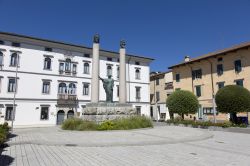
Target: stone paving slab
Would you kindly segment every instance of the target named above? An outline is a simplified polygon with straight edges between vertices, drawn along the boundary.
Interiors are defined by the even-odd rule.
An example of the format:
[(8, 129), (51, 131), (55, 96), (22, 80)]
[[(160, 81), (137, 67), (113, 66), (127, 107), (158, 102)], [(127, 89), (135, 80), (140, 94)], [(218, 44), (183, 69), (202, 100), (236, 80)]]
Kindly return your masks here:
[(212, 134), (203, 130), (195, 130), (191, 128), (186, 128), (185, 131), (181, 128), (173, 126), (170, 130), (166, 130), (166, 126), (162, 126), (160, 127), (150, 128), (137, 130), (119, 131), (120, 130), (114, 131), (69, 131), (63, 130), (57, 127), (49, 128), (38, 128), (16, 129), (14, 133), (18, 135), (18, 137), (11, 138), (8, 142), (9, 145), (22, 144), (52, 145), (75, 146), (91, 147), (102, 146), (132, 146), (162, 144), (175, 143), (189, 141), (193, 141), (205, 139), (212, 137)]
[[(68, 131), (64, 132), (57, 128), (24, 129), (14, 131), (18, 136), (14, 137), (9, 141), (10, 145), (4, 149), (0, 157), (0, 166), (8, 165), (41, 166), (73, 166), (77, 165), (90, 166), (150, 166), (184, 166), (188, 165), (207, 166), (222, 166), (220, 165), (230, 166), (235, 165), (246, 166), (250, 165), (250, 134), (233, 133), (203, 130), (183, 127), (165, 126), (163, 127), (157, 127), (153, 129), (128, 131), (102, 132), (72, 132)], [(78, 142), (89, 140), (100, 140), (104, 138), (110, 138), (117, 143), (120, 139), (120, 137), (126, 137), (129, 142), (136, 138), (138, 143), (143, 140), (158, 139), (177, 140), (173, 143), (153, 144), (136, 145), (130, 146), (129, 144), (120, 146), (65, 146), (64, 143), (69, 141), (71, 137), (75, 140), (78, 136)], [(196, 139), (198, 136), (208, 133), (214, 136), (204, 139)], [(61, 144), (47, 145), (48, 142), (55, 143), (55, 138)], [(101, 136), (90, 138), (81, 138), (84, 136)], [(194, 141), (184, 140), (192, 137)], [(43, 140), (47, 144), (40, 144)], [(25, 142), (30, 140), (30, 144)], [(38, 145), (35, 141), (40, 141)], [(55, 136), (61, 136), (58, 138)], [(96, 141), (88, 142), (92, 143)]]

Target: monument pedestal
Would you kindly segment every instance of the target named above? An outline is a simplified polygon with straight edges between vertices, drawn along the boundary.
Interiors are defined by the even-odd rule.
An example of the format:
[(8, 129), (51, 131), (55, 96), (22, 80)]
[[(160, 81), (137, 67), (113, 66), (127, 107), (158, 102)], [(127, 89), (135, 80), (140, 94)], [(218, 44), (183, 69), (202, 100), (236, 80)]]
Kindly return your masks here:
[(91, 121), (100, 122), (107, 120), (111, 120), (119, 118), (123, 118), (128, 117), (132, 115), (136, 115), (136, 111), (135, 108), (133, 108), (131, 104), (111, 103), (88, 103), (85, 108), (83, 113), (82, 118), (85, 120)]

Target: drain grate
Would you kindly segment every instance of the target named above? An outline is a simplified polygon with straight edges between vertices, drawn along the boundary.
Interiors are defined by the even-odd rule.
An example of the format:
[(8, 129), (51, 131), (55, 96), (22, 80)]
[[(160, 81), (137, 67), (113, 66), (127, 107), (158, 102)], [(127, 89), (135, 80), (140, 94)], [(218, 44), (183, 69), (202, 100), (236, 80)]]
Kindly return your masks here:
[(195, 153), (189, 153), (193, 155), (198, 155)]
[(65, 144), (65, 146), (78, 146), (75, 144)]

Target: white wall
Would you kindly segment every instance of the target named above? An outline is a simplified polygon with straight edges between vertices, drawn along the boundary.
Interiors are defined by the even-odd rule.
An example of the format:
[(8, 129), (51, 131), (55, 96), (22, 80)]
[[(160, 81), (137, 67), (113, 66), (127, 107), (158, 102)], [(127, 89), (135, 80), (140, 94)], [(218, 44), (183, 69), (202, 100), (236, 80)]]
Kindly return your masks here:
[[(58, 91), (58, 85), (60, 80), (69, 82), (71, 81), (76, 82), (77, 90), (77, 96), (80, 102), (77, 111), (81, 113), (81, 105), (85, 105), (91, 98), (90, 93), (91, 87), (89, 87), (89, 95), (85, 96), (82, 94), (83, 90), (83, 82), (87, 82), (91, 84), (91, 79), (92, 59), (84, 57), (82, 52), (71, 52), (60, 49), (53, 48), (53, 52), (44, 51), (44, 46), (36, 46), (22, 43), (20, 48), (10, 46), (12, 42), (5, 41), (5, 45), (0, 45), (0, 49), (4, 49), (7, 51), (2, 51), (4, 55), (4, 65), (0, 73), (1, 82), (0, 87), (0, 104), (12, 104), (13, 97), (14, 93), (7, 92), (8, 82), (8, 77), (15, 77), (15, 67), (10, 67), (10, 56), (12, 52), (9, 50), (21, 51), (20, 55), (20, 65), (18, 69), (18, 87), (16, 96), (17, 102), (16, 100), (17, 107), (16, 114), (15, 125), (56, 125), (56, 112), (57, 114), (56, 102)], [(141, 106), (142, 110), (142, 114), (149, 116), (149, 65), (141, 60), (140, 65), (135, 65), (135, 60), (131, 60), (127, 65), (127, 99), (135, 106)], [(107, 58), (101, 55), (100, 60), (100, 76), (106, 79), (106, 68), (107, 64), (113, 64), (113, 79), (115, 79), (114, 94), (114, 101), (118, 101), (116, 85), (120, 85), (117, 79), (117, 66), (119, 66), (119, 62), (117, 62), (117, 58), (113, 58), (112, 62), (106, 60)], [(76, 76), (59, 75), (59, 60), (65, 60), (67, 56), (70, 57), (72, 61), (77, 62), (77, 72)], [(40, 112), (42, 104), (50, 104), (50, 109), (49, 120), (45, 121), (40, 121)], [(51, 80), (51, 85), (50, 94), (42, 94), (42, 87), (43, 79)], [(52, 70), (43, 70), (45, 55), (53, 56), (52, 61)], [(141, 86), (141, 101), (136, 103), (135, 94), (135, 86)], [(85, 61), (90, 61), (90, 74), (83, 74), (83, 65)], [(135, 80), (135, 69), (140, 67), (141, 73), (141, 80)], [(100, 100), (105, 101), (105, 93), (100, 80)], [(0, 108), (0, 123), (4, 121), (5, 108)]]

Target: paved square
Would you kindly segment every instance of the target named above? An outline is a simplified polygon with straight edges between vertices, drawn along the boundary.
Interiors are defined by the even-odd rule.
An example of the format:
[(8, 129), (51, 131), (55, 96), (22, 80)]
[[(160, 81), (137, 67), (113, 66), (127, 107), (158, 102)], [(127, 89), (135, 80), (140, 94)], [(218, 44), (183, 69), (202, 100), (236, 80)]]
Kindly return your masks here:
[(13, 137), (7, 142), (10, 146), (3, 149), (0, 159), (0, 166), (11, 165), (47, 166), (62, 165), (66, 165), (70, 166), (79, 165), (93, 166), (130, 165), (152, 166), (157, 165), (196, 165), (200, 166), (223, 165), (233, 165), (250, 166), (250, 134), (215, 131), (211, 131), (204, 129), (195, 129), (186, 127), (164, 126), (159, 126), (152, 129), (148, 129), (125, 131), (91, 131), (87, 132), (69, 131), (64, 131), (57, 127), (41, 128), (15, 129)]

